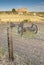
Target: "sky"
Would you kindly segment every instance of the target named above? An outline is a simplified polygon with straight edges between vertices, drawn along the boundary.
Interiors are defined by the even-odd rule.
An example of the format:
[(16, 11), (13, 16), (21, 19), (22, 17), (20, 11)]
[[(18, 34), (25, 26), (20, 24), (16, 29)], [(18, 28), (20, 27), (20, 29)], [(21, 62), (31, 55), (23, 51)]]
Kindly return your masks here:
[(0, 0), (0, 11), (12, 10), (10, 9), (14, 8), (17, 9), (22, 8), (26, 8), (30, 11), (34, 11), (39, 12), (37, 11), (42, 12), (44, 12), (44, 0)]

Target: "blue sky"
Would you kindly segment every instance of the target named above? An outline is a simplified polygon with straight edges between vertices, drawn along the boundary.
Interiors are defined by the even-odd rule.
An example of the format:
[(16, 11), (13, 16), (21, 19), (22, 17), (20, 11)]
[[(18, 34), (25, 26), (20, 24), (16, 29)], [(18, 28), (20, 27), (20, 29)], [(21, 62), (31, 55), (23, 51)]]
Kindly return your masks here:
[(22, 7), (27, 8), (28, 8), (30, 12), (31, 11), (43, 11), (44, 13), (44, 0), (0, 0), (0, 11), (3, 10), (11, 10), (13, 8), (17, 9), (20, 8), (24, 8)]

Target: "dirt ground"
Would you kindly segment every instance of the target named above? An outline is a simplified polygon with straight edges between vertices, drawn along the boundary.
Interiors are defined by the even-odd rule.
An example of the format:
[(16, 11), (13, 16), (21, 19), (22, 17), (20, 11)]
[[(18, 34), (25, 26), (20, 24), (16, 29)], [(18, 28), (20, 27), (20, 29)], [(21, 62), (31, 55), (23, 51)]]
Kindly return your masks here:
[[(15, 30), (15, 28), (13, 28), (12, 36), (13, 38), (12, 38), (13, 39), (14, 59), (15, 59), (14, 63), (17, 62), (16, 65), (44, 65), (44, 23), (36, 23), (38, 27), (38, 33), (33, 37), (33, 36), (29, 37), (26, 38), (23, 36), (22, 37), (19, 34), (16, 34), (18, 32)], [(4, 48), (6, 53), (7, 52), (7, 55), (8, 55), (8, 43), (7, 43), (8, 41), (7, 41), (7, 26), (3, 24), (0, 24), (0, 46)], [(3, 65), (3, 63), (2, 63), (3, 61), (1, 61), (1, 59), (0, 59), (0, 65)], [(6, 64), (6, 61), (5, 61), (5, 65), (9, 65), (9, 64)], [(6, 54), (4, 53), (4, 55), (2, 57)], [(15, 31), (16, 33), (14, 33)], [(3, 51), (2, 51), (3, 52)], [(3, 59), (4, 60), (4, 59)], [(15, 65), (15, 64), (14, 65)]]

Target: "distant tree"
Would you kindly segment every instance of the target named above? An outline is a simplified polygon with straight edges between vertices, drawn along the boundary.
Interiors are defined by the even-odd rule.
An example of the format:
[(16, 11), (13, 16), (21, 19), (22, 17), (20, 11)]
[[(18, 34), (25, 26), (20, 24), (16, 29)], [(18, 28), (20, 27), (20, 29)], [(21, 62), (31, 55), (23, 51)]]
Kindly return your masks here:
[(15, 13), (16, 13), (16, 11), (13, 7), (12, 12)]

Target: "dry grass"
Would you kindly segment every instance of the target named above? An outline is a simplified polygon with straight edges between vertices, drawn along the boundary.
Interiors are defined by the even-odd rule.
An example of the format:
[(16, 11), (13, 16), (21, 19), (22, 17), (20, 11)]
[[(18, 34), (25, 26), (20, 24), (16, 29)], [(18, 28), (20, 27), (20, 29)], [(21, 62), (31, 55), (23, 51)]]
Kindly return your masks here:
[(10, 21), (17, 22), (25, 20), (31, 21), (35, 22), (35, 21), (39, 22), (43, 21), (42, 22), (44, 21), (44, 17), (40, 17), (35, 15), (36, 16), (32, 15), (26, 15), (14, 14), (8, 14), (2, 13), (4, 14), (0, 14), (0, 21), (2, 22), (6, 22)]

